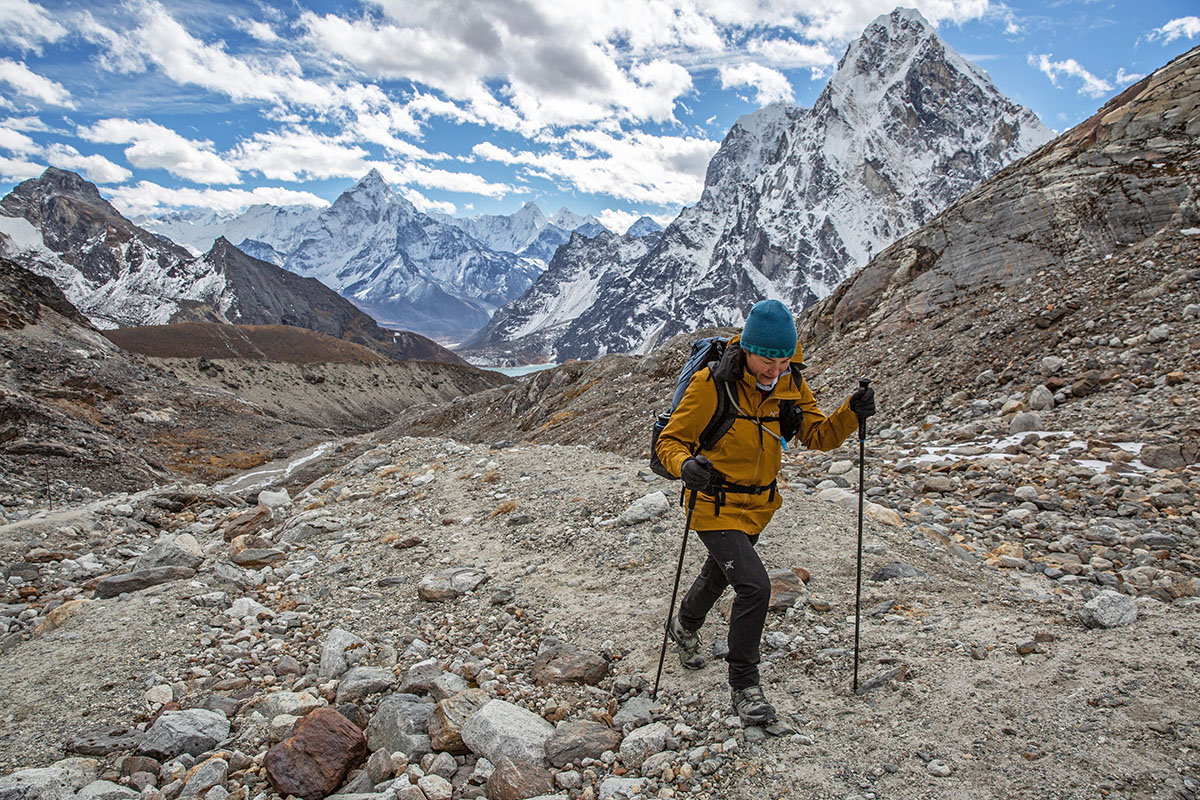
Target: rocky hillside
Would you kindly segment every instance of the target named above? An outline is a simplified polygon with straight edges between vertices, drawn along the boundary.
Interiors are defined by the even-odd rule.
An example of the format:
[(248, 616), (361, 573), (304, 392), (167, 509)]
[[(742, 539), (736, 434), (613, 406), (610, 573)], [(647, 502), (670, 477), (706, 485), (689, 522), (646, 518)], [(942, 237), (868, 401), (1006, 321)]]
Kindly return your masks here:
[[(419, 362), (356, 367), (348, 365), (274, 365), (264, 362), (189, 360), (164, 366), (117, 348), (86, 320), (50, 281), (0, 257), (0, 357), (0, 505), (5, 514), (24, 514), (27, 509), (95, 496), (97, 492), (140, 489), (184, 476), (208, 481), (257, 465), (334, 436), (378, 428), (415, 406), (445, 401), (457, 395), (508, 382), (504, 377), (465, 366)], [(253, 389), (267, 389), (284, 400), (256, 402)]]
[(194, 359), (248, 359), (303, 364), (327, 362), (340, 363), (377, 364), (389, 361), (373, 350), (301, 328), (286, 326), (225, 325), (214, 323), (195, 323), (181, 322), (170, 325), (112, 329), (103, 331), (103, 335), (123, 350), (151, 357)]

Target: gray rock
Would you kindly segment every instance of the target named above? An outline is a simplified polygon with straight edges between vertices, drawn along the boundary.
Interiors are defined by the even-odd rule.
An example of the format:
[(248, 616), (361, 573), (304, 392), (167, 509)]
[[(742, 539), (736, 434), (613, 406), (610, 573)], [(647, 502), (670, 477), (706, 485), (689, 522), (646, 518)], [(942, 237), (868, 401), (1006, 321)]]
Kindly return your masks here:
[(622, 762), (632, 770), (639, 770), (647, 757), (662, 752), (666, 747), (666, 742), (670, 732), (666, 725), (660, 722), (655, 722), (636, 729), (630, 732), (621, 743), (619, 752)]
[(617, 520), (617, 524), (623, 526), (629, 526), (648, 521), (662, 515), (670, 509), (671, 505), (663, 491), (655, 491), (644, 496), (635, 501), (624, 511), (620, 515)]
[(1112, 628), (1130, 624), (1137, 619), (1137, 603), (1130, 597), (1111, 590), (1106, 590), (1099, 593), (1085, 604), (1079, 613), (1085, 625), (1090, 628)]
[(138, 753), (162, 760), (170, 759), (185, 753), (197, 755), (213, 748), (230, 735), (230, 723), (222, 713), (200, 709), (185, 710), (164, 712), (143, 737), (138, 747)]
[(336, 702), (340, 703), (351, 702), (356, 702), (370, 695), (386, 691), (394, 685), (396, 681), (394, 674), (389, 670), (375, 667), (354, 667), (344, 674), (336, 696)]
[(599, 758), (605, 751), (617, 749), (621, 741), (621, 733), (598, 722), (576, 720), (560, 723), (552, 735), (545, 741), (545, 757), (556, 767), (560, 768), (569, 763), (579, 765), (584, 758)]
[(366, 730), (368, 746), (371, 751), (382, 749), (390, 753), (401, 752), (411, 758), (429, 752), (429, 738), (426, 732), (429, 717), (435, 704), (411, 694), (398, 693), (389, 696), (380, 703)]
[(348, 669), (362, 660), (368, 648), (365, 640), (343, 629), (335, 628), (330, 631), (322, 645), (319, 673), (321, 678), (326, 679), (339, 677)]
[(629, 729), (641, 727), (653, 721), (655, 709), (659, 707), (658, 703), (646, 697), (634, 696), (624, 703), (613, 719), (614, 725), (621, 729)]
[(140, 796), (140, 792), (129, 787), (105, 780), (96, 780), (80, 789), (76, 795), (76, 800), (137, 800)]
[(72, 800), (76, 791), (69, 783), (69, 774), (66, 769), (59, 767), (20, 770), (0, 778), (0, 797), (4, 800)]
[(508, 702), (500, 700), (492, 700), (471, 717), (463, 727), (462, 739), (471, 751), (486, 758), (494, 764), (504, 757), (536, 764), (543, 763), (545, 743), (554, 731), (553, 726), (540, 716)]
[(325, 704), (324, 700), (308, 692), (275, 691), (256, 701), (256, 706), (260, 713), (268, 719), (281, 715), (288, 715), (298, 717), (304, 716)]
[(611, 777), (603, 780), (600, 784), (597, 791), (597, 800), (628, 800), (640, 794), (646, 782), (646, 778), (625, 778)]
[(400, 692), (412, 694), (427, 694), (436, 680), (441, 677), (443, 671), (438, 661), (434, 659), (427, 659), (413, 665), (405, 676), (399, 688)]
[(148, 551), (135, 561), (134, 571), (171, 567), (181, 567), (194, 570), (203, 562), (203, 553), (196, 539), (189, 534), (181, 534), (177, 536), (164, 536)]
[(444, 700), (470, 688), (466, 679), (454, 673), (444, 672), (437, 677), (429, 684), (428, 693), (435, 700)]
[(878, 569), (872, 576), (871, 580), (879, 582), (896, 579), (905, 578), (928, 578), (928, 574), (912, 565), (901, 562), (893, 562)]
[(1032, 410), (1039, 411), (1050, 410), (1054, 408), (1055, 403), (1053, 394), (1045, 385), (1039, 385), (1031, 391), (1029, 399), (1029, 405)]
[(1042, 359), (1040, 363), (1040, 371), (1042, 375), (1048, 377), (1056, 374), (1065, 366), (1066, 362), (1064, 359), (1057, 356), (1047, 356)]
[(97, 585), (95, 592), (97, 597), (103, 599), (115, 597), (121, 594), (145, 589), (166, 582), (194, 577), (195, 569), (180, 567), (158, 567), (151, 569), (139, 570), (102, 579)]
[(229, 764), (224, 758), (212, 757), (202, 762), (189, 771), (180, 794), (182, 797), (202, 795), (215, 786), (223, 784), (228, 776)]
[(442, 602), (454, 599), (474, 590), (486, 582), (490, 578), (484, 570), (472, 567), (460, 566), (444, 570), (436, 575), (427, 576), (421, 580), (418, 586), (418, 595), (421, 599), (431, 602)]
[(286, 507), (292, 505), (292, 499), (286, 489), (280, 489), (278, 490), (263, 490), (258, 494), (257, 503), (273, 510)]
[(1009, 427), (1009, 433), (1013, 434), (1025, 432), (1042, 431), (1042, 422), (1040, 417), (1037, 413), (1031, 412), (1021, 412), (1014, 415)]
[(82, 731), (72, 736), (66, 745), (66, 749), (71, 752), (89, 756), (104, 756), (116, 752), (134, 750), (141, 738), (141, 732), (122, 726), (107, 727)]

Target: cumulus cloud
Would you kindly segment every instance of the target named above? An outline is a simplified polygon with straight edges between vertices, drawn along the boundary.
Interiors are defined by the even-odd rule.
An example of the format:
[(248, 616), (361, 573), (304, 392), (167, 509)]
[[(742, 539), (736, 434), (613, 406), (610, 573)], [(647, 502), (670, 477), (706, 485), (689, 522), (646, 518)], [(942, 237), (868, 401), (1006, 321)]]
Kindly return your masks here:
[(368, 152), (364, 147), (300, 128), (281, 131), (262, 132), (239, 144), (234, 150), (233, 161), (240, 169), (256, 172), (269, 179), (291, 181), (362, 176), (370, 169), (367, 163)]
[(10, 42), (22, 50), (40, 53), (43, 44), (56, 42), (68, 34), (68, 29), (54, 19), (44, 8), (26, 0), (0, 0), (0, 41)]
[(618, 135), (595, 129), (568, 133), (566, 152), (543, 152), (508, 150), (487, 142), (475, 145), (473, 152), (478, 158), (524, 167), (532, 174), (563, 182), (579, 191), (642, 203), (663, 206), (678, 206), (697, 201), (703, 186), (703, 174), (720, 143), (700, 138), (655, 136), (641, 132)]
[(389, 183), (405, 187), (418, 186), (428, 189), (433, 189), (492, 197), (503, 197), (515, 191), (510, 185), (490, 182), (481, 176), (467, 172), (457, 172), (433, 168), (409, 162), (400, 164), (373, 162), (369, 166), (378, 170)]
[(68, 108), (74, 108), (69, 91), (60, 84), (35, 73), (23, 63), (6, 59), (0, 59), (0, 81), (9, 84), (18, 94), (38, 100), (48, 104)]
[(227, 184), (240, 182), (238, 170), (213, 151), (213, 142), (189, 140), (170, 129), (153, 122), (111, 118), (79, 131), (80, 136), (93, 142), (131, 145), (123, 152), (131, 165), (142, 169), (161, 168), (178, 177), (204, 184)]
[(1161, 40), (1165, 45), (1179, 38), (1184, 37), (1191, 39), (1200, 36), (1200, 17), (1194, 16), (1187, 16), (1171, 20), (1161, 27), (1153, 30), (1149, 35), (1150, 40)]
[(292, 190), (280, 187), (259, 187), (252, 190), (238, 189), (219, 189), (170, 188), (148, 181), (140, 181), (135, 185), (117, 187), (106, 192), (110, 200), (126, 217), (141, 214), (151, 214), (174, 208), (203, 207), (222, 212), (237, 213), (255, 204), (327, 206), (329, 202), (309, 192)]
[(1123, 67), (1119, 68), (1115, 80), (1118, 85), (1124, 86), (1138, 81), (1145, 77), (1145, 74), (1137, 73), (1127, 73)]
[(1028, 57), (1028, 63), (1045, 74), (1054, 86), (1059, 87), (1059, 77), (1066, 76), (1077, 79), (1081, 82), (1078, 92), (1091, 97), (1101, 97), (1112, 92), (1114, 87), (1107, 81), (1095, 76), (1073, 59), (1069, 58), (1064, 61), (1052, 61), (1052, 54), (1043, 54), (1035, 56), (1031, 53)]
[(38, 177), (47, 167), (43, 164), (39, 164), (20, 158), (11, 158), (0, 156), (0, 180), (7, 182), (16, 182)]
[(40, 149), (32, 138), (6, 125), (0, 125), (0, 148), (16, 154), (26, 154), (38, 152)]
[(111, 184), (125, 182), (133, 176), (131, 171), (99, 155), (85, 155), (69, 145), (58, 143), (45, 148), (44, 156), (50, 165), (80, 173), (90, 181), (100, 184)]
[(754, 63), (748, 63), (720, 67), (719, 74), (722, 88), (726, 88), (747, 86), (756, 90), (755, 102), (762, 106), (777, 101), (792, 101), (794, 96), (790, 82), (781, 72)]

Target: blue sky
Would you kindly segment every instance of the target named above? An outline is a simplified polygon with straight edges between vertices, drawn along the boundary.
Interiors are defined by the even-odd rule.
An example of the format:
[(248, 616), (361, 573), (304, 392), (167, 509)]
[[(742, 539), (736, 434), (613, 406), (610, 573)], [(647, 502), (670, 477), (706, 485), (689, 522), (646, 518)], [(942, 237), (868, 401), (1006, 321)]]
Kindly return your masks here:
[[(257, 202), (325, 204), (374, 167), (420, 208), (457, 214), (510, 213), (532, 200), (549, 215), (562, 206), (599, 218), (619, 232), (644, 213), (665, 223), (699, 198), (706, 164), (737, 117), (774, 100), (812, 105), (850, 40), (895, 4), (870, 0), (454, 0), (297, 1), (141, 0), (122, 2), (0, 0), (0, 194), (52, 165), (82, 173), (126, 214), (157, 213), (192, 206), (235, 211)], [(983, 0), (934, 0), (913, 3), (954, 49), (986, 69), (1002, 92), (1033, 109), (1048, 126), (1061, 131), (1087, 118), (1112, 95), (1200, 42), (1200, 5), (1194, 0), (1060, 0), (1048, 3), (1000, 3)]]

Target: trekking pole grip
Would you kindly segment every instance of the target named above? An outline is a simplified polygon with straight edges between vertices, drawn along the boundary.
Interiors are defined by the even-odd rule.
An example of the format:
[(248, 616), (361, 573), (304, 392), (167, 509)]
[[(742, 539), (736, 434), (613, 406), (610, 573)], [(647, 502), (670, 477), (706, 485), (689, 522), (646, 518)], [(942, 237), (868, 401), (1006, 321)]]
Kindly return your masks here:
[[(859, 436), (860, 442), (865, 441), (867, 430), (867, 422), (865, 418), (859, 419)], [(859, 382), (859, 388), (864, 389), (868, 388), (870, 383), (870, 379), (864, 377), (860, 377)]]

